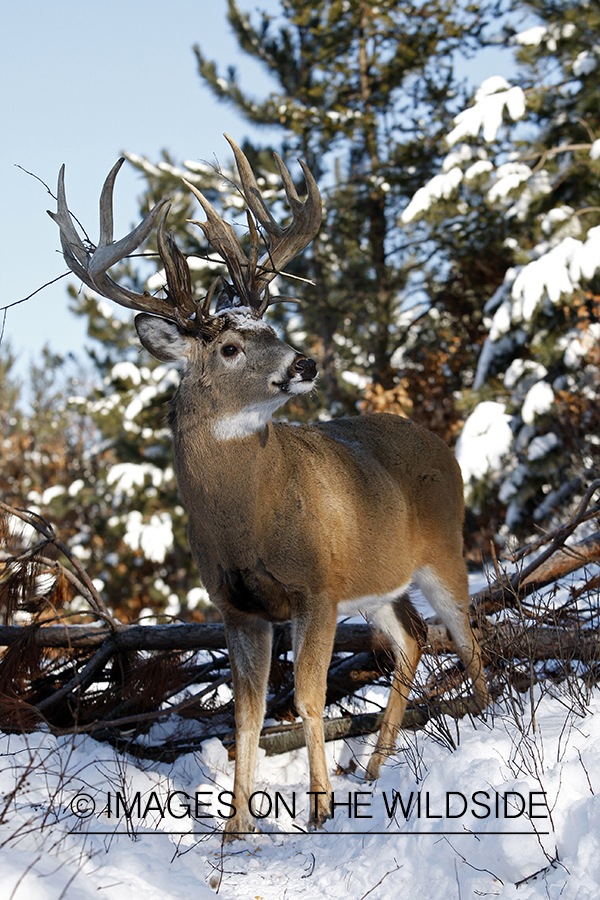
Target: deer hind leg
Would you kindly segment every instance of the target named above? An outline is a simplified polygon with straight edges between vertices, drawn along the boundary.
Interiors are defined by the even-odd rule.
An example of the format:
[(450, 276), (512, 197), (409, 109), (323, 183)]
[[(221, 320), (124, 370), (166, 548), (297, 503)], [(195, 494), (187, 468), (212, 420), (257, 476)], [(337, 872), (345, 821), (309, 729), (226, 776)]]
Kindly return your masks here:
[(426, 566), (415, 573), (415, 580), (446, 627), (455, 645), (456, 650), (472, 683), (475, 699), (480, 710), (487, 706), (489, 699), (488, 690), (480, 647), (472, 631), (468, 618), (469, 596), (467, 570), (461, 555), (456, 561), (442, 570), (433, 566)]
[(224, 615), (225, 627), (233, 681), (236, 728), (236, 755), (234, 785), (234, 796), (235, 815), (226, 823), (224, 840), (231, 841), (255, 830), (253, 817), (249, 809), (249, 800), (254, 788), (257, 753), (260, 732), (264, 721), (268, 675), (270, 667), (272, 628), (269, 622), (254, 616), (229, 618)]
[(309, 828), (319, 828), (331, 815), (331, 802), (332, 790), (327, 769), (323, 725), (323, 717), (326, 695), (327, 672), (331, 659), (336, 627), (336, 609), (324, 598), (320, 598), (311, 613), (292, 619), (292, 638), (294, 655), (295, 705), (298, 713), (302, 718), (309, 760), (310, 776), (310, 801)]
[(421, 618), (412, 605), (407, 594), (402, 596), (380, 608), (373, 617), (374, 623), (390, 637), (394, 654), (395, 666), (393, 681), (377, 743), (367, 767), (365, 781), (374, 781), (379, 777), (381, 765), (389, 755), (394, 752), (397, 738), (426, 636), (425, 626)]

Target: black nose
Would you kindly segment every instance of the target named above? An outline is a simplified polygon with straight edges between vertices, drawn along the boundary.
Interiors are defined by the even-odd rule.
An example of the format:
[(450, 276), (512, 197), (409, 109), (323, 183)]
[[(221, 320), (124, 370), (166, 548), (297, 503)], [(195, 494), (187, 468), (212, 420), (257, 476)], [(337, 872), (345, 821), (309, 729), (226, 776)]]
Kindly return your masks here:
[(301, 375), (302, 379), (306, 381), (313, 380), (317, 377), (317, 366), (315, 360), (300, 355), (291, 365), (290, 370), (292, 375)]

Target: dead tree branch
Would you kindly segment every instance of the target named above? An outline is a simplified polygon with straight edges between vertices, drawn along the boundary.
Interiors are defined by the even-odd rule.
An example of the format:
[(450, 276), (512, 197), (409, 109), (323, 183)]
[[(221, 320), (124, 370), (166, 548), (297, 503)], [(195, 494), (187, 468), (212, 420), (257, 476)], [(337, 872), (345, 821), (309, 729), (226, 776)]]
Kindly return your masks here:
[[(0, 625), (0, 646), (6, 648), (0, 656), (0, 720), (8, 731), (45, 724), (54, 734), (87, 733), (135, 754), (166, 760), (198, 748), (207, 737), (218, 736), (234, 754), (233, 701), (217, 691), (232, 682), (222, 624), (176, 623), (147, 626), (121, 624), (109, 613), (86, 571), (43, 518), (26, 510), (15, 510), (0, 502), (0, 511), (32, 526), (42, 538), (37, 543), (12, 555), (5, 553), (0, 574), (0, 593), (13, 579), (18, 597), (24, 598), (37, 578), (50, 575), (57, 585), (62, 578), (89, 603), (88, 623), (69, 624), (67, 611), (58, 624), (60, 604), (53, 602), (51, 592), (40, 597), (47, 607), (33, 616), (30, 625)], [(576, 570), (600, 560), (600, 532), (571, 545), (566, 542), (580, 524), (600, 517), (600, 505), (589, 506), (600, 485), (600, 479), (590, 485), (577, 510), (566, 523), (513, 555), (514, 573), (504, 576), (470, 597), (476, 631), (492, 681), (501, 674), (520, 690), (528, 672), (530, 689), (535, 663), (541, 666), (558, 661), (566, 673), (574, 663), (586, 665), (591, 678), (600, 678), (600, 635), (596, 611), (581, 612), (578, 605), (583, 593), (598, 589), (599, 577), (593, 575), (559, 607), (541, 607), (534, 593)], [(339, 623), (328, 680), (328, 704), (338, 704), (343, 716), (325, 721), (326, 741), (378, 730), (382, 714), (375, 712), (348, 715), (347, 697), (356, 699), (362, 686), (379, 682), (388, 684), (393, 666), (389, 643), (368, 624)], [(457, 717), (475, 712), (471, 698), (461, 695), (463, 675), (459, 665), (446, 658), (455, 651), (445, 629), (435, 621), (429, 621), (424, 656), (433, 672), (416, 703), (408, 707), (402, 727), (421, 727), (434, 716), (449, 715)], [(287, 655), (292, 648), (290, 624), (276, 625), (268, 714), (289, 721), (263, 730), (261, 745), (269, 755), (304, 745), (303, 725), (288, 723), (295, 716), (292, 668)], [(199, 737), (166, 741), (155, 747), (131, 740), (128, 734), (142, 735), (154, 723), (175, 716), (195, 719), (203, 726)], [(49, 558), (43, 550), (51, 543), (68, 560), (68, 566)], [(491, 625), (486, 615), (507, 609), (510, 614)], [(496, 697), (502, 688), (492, 682), (492, 694)], [(522, 560), (537, 554), (525, 567)]]

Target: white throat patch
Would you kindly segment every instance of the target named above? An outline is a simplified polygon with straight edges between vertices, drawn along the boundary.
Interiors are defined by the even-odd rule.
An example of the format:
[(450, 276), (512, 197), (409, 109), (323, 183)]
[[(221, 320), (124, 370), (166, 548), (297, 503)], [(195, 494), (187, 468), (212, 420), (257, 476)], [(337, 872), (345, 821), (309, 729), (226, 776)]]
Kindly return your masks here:
[(234, 414), (217, 420), (212, 427), (213, 435), (219, 442), (246, 437), (263, 429), (266, 425), (275, 411), (284, 403), (287, 398), (283, 397), (270, 400), (250, 406)]

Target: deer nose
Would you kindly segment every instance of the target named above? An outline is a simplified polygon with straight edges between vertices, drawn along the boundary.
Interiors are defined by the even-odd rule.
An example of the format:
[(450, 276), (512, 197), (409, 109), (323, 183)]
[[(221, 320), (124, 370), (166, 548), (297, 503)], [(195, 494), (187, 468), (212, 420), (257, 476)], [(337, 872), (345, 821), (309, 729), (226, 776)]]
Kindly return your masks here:
[(299, 356), (294, 361), (290, 367), (290, 375), (300, 375), (303, 381), (313, 381), (317, 376), (317, 366), (315, 360), (303, 356)]

